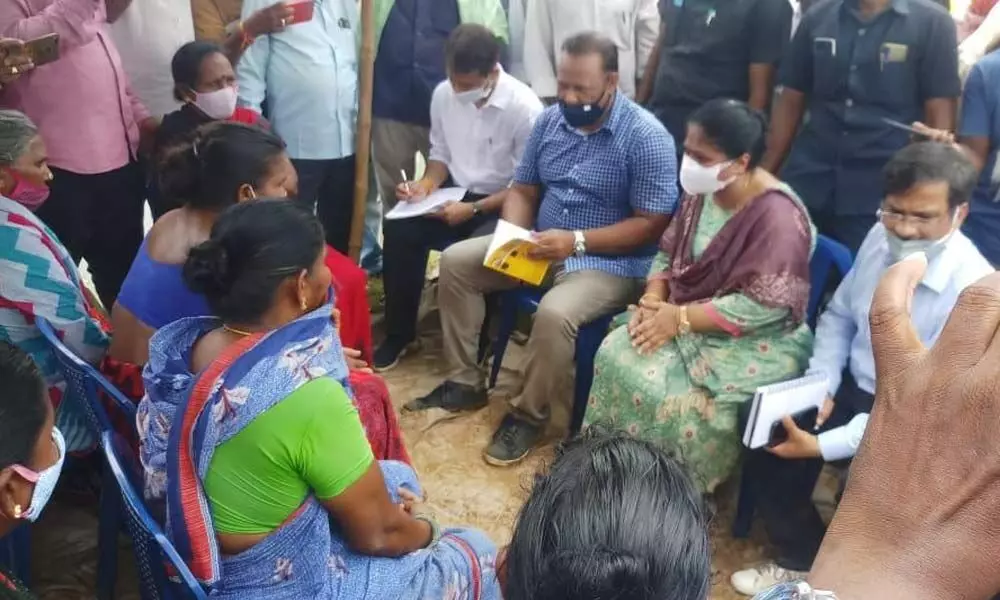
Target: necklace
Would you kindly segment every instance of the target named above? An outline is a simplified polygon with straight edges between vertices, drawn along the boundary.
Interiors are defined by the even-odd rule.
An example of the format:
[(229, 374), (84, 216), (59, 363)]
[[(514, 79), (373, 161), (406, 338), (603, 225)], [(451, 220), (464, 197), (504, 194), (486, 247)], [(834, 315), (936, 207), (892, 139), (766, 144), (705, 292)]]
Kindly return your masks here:
[(223, 324), (223, 329), (229, 332), (242, 337), (248, 337), (255, 334), (254, 333), (230, 327), (230, 326)]

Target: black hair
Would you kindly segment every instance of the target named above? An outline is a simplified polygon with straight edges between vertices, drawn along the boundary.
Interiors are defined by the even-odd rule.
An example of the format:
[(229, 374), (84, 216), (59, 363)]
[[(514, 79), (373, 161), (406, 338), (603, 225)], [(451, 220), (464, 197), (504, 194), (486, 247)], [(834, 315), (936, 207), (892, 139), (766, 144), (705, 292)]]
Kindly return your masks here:
[(512, 600), (706, 600), (710, 587), (711, 566), (709, 537), (701, 497), (681, 465), (664, 451), (649, 442), (591, 427), (582, 436), (562, 447), (548, 473), (538, 476), (530, 496), (519, 515), (507, 554), (505, 599)]
[(3, 400), (0, 404), (0, 469), (15, 464), (26, 465), (30, 462), (47, 416), (47, 388), (39, 369), (29, 355), (8, 341), (0, 341), (0, 379), (3, 383)]
[(174, 203), (201, 209), (222, 209), (236, 203), (240, 187), (247, 184), (258, 187), (270, 171), (275, 160), (284, 154), (285, 144), (278, 136), (257, 126), (225, 121), (203, 124), (186, 140), (166, 150), (159, 164), (159, 181), (163, 196)]
[(745, 154), (749, 155), (748, 169), (757, 168), (765, 152), (768, 123), (765, 115), (742, 101), (721, 98), (711, 100), (703, 104), (689, 117), (688, 122), (700, 126), (706, 139), (729, 159), (734, 160)]
[(177, 87), (184, 86), (192, 90), (196, 90), (202, 64), (205, 58), (216, 53), (226, 56), (223, 50), (218, 44), (202, 41), (192, 41), (181, 46), (174, 55), (171, 62), (171, 69), (173, 80), (175, 85), (174, 96), (179, 103), (184, 101)]
[(602, 60), (602, 66), (605, 73), (618, 73), (618, 47), (609, 37), (594, 31), (584, 31), (571, 36), (564, 41), (561, 48), (563, 52), (572, 56), (584, 56), (590, 54), (598, 54)]
[(215, 316), (227, 322), (246, 324), (257, 323), (271, 307), (276, 293), (282, 282), (312, 268), (325, 246), (323, 229), (314, 215), (293, 201), (285, 199), (264, 199), (240, 203), (224, 211), (214, 225), (209, 239), (191, 249), (183, 269), (184, 281), (191, 290), (204, 295)]
[(503, 43), (486, 27), (476, 24), (462, 24), (454, 29), (447, 39), (446, 50), (447, 63), (451, 71), (456, 74), (463, 74), (476, 73), (483, 76), (489, 75), (499, 62)]
[(978, 172), (972, 161), (963, 151), (952, 144), (933, 141), (923, 141), (908, 145), (893, 156), (883, 169), (883, 190), (885, 195), (900, 195), (921, 184), (937, 182), (945, 182), (948, 186), (948, 204), (952, 209), (969, 202), (978, 179)]

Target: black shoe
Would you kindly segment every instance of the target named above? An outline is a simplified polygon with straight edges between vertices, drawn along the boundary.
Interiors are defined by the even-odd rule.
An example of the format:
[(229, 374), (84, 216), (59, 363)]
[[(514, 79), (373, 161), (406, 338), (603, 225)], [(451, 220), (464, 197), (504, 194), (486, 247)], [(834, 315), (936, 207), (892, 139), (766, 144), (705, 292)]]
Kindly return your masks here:
[(405, 411), (418, 411), (433, 408), (441, 408), (451, 412), (457, 412), (475, 410), (485, 407), (488, 403), (487, 391), (447, 380), (427, 395), (416, 399), (404, 406)]
[(495, 466), (512, 466), (524, 460), (542, 437), (542, 427), (520, 419), (509, 413), (503, 420), (493, 437), (491, 443), (484, 453), (484, 460), (489, 464)]
[(373, 369), (377, 372), (383, 372), (388, 371), (396, 367), (401, 359), (407, 355), (415, 352), (419, 350), (420, 346), (418, 341), (412, 340), (407, 342), (397, 338), (389, 337), (374, 351), (373, 362)]

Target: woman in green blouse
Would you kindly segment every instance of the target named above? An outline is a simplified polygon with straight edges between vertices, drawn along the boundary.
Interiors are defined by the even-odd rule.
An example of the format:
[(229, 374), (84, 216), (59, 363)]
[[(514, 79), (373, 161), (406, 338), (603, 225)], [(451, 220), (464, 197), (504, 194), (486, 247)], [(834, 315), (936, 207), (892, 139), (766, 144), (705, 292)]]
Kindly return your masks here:
[(608, 422), (640, 437), (655, 439), (677, 450), (704, 491), (709, 492), (731, 474), (739, 459), (738, 407), (753, 396), (756, 387), (795, 377), (803, 371), (811, 352), (812, 336), (805, 319), (809, 288), (809, 262), (816, 235), (805, 208), (792, 190), (769, 173), (757, 167), (765, 146), (766, 120), (742, 102), (715, 99), (701, 107), (689, 121), (680, 178), (686, 196), (663, 238), (644, 293), (625, 325), (610, 332), (597, 356), (587, 421)]

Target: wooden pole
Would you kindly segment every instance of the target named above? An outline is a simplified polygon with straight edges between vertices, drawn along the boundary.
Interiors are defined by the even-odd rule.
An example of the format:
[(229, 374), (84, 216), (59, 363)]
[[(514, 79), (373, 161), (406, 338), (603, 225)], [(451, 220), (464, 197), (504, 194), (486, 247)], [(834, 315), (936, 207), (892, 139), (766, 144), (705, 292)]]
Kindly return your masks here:
[(359, 65), (359, 103), (357, 120), (355, 181), (352, 218), (349, 243), (349, 255), (356, 262), (360, 262), (369, 185), (369, 163), (371, 155), (371, 131), (374, 57), (374, 31), (373, 0), (361, 0), (360, 4), (362, 36)]

